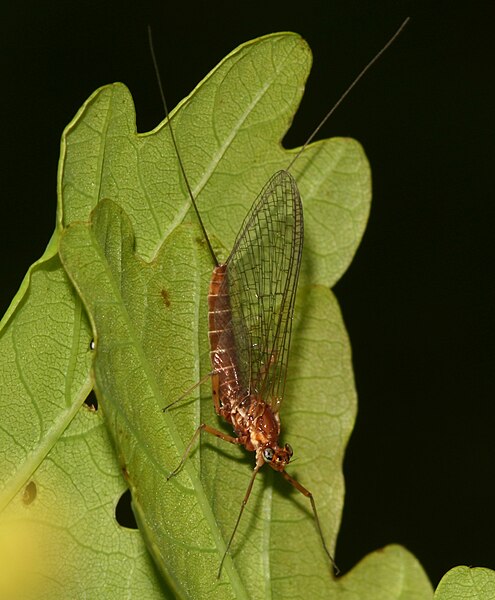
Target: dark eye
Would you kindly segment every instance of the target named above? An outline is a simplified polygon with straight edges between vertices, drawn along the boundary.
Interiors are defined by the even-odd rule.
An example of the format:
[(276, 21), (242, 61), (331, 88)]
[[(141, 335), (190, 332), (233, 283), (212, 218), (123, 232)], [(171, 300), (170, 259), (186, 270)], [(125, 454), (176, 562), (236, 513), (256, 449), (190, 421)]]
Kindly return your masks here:
[(289, 444), (285, 444), (285, 449), (289, 456), (290, 457), (294, 456), (293, 455), (293, 451), (292, 447)]
[(274, 451), (272, 448), (268, 447), (263, 450), (263, 456), (265, 461), (270, 463), (274, 455)]

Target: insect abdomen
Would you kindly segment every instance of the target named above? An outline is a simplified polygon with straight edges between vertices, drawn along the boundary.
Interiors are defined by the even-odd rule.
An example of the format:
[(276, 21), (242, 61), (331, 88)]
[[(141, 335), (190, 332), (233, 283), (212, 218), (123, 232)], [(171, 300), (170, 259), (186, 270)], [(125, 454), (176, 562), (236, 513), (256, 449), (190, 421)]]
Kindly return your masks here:
[(229, 292), (228, 277), (228, 268), (226, 263), (215, 267), (211, 278), (208, 295), (210, 356), (212, 367), (219, 380), (219, 401), (221, 406), (229, 405), (234, 406), (243, 396), (236, 366), (237, 362), (237, 356), (234, 331), (232, 325), (232, 316)]

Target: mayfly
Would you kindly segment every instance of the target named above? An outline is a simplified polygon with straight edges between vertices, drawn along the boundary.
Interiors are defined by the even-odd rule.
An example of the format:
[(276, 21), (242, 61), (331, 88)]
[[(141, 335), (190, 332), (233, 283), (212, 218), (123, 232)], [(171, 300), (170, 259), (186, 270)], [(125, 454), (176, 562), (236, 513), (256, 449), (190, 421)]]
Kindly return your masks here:
[[(185, 462), (201, 432), (205, 431), (229, 443), (240, 445), (255, 453), (255, 466), (230, 537), (225, 549), (218, 572), (220, 576), (224, 560), (230, 548), (259, 470), (267, 463), (309, 500), (323, 548), (336, 573), (338, 569), (325, 541), (314, 498), (311, 492), (285, 471), (293, 455), (291, 445), (279, 443), (281, 425), (279, 411), (284, 395), (293, 314), (303, 246), (304, 228), (302, 203), (296, 182), (289, 170), (331, 115), (361, 78), (395, 40), (407, 23), (407, 18), (395, 34), (358, 75), (311, 135), (285, 170), (275, 173), (263, 188), (246, 217), (227, 260), (219, 263), (207, 234), (181, 159), (170, 121), (170, 131), (183, 177), (214, 263), (208, 294), (210, 359), (211, 365), (212, 393), (216, 414), (232, 425), (235, 435), (231, 436), (205, 423), (200, 424), (186, 448), (181, 460), (168, 479), (177, 474)], [(150, 47), (167, 119), (168, 112), (152, 43), (151, 33), (148, 29)]]

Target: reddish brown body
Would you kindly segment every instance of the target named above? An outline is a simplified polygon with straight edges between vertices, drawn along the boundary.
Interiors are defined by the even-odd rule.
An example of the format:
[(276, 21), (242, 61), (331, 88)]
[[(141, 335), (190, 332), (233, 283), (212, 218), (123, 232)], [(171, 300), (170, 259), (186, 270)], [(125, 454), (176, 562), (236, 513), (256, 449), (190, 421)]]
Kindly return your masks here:
[(213, 370), (212, 381), (212, 391), (216, 413), (231, 424), (237, 437), (235, 443), (243, 445), (247, 450), (256, 452), (256, 467), (260, 467), (267, 461), (276, 471), (283, 471), (289, 462), (292, 455), (292, 449), (288, 444), (283, 447), (279, 447), (280, 423), (278, 413), (274, 413), (271, 407), (263, 400), (258, 392), (243, 384), (239, 368), (238, 356), (232, 318), (228, 280), (228, 264), (223, 264), (214, 268), (208, 294), (210, 357)]

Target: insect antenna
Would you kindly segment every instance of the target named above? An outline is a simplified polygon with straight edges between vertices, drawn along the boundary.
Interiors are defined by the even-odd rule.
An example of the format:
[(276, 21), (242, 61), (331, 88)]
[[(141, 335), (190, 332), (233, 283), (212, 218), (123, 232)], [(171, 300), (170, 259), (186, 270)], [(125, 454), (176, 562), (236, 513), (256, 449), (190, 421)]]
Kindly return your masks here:
[(203, 233), (207, 243), (208, 248), (214, 262), (215, 266), (220, 265), (212, 246), (197, 206), (196, 200), (192, 191), (178, 147), (170, 116), (163, 89), (163, 86), (154, 49), (151, 26), (149, 24), (147, 28), (148, 34), (148, 40), (153, 64), (161, 98), (165, 113), (166, 119), (168, 123), (171, 137), (176, 154), (179, 163), (180, 169), (186, 185), (188, 193), (196, 214)]
[(324, 125), (352, 90), (367, 72), (380, 58), (398, 37), (406, 26), (411, 17), (407, 17), (396, 32), (382, 48), (367, 64), (353, 80), (337, 101), (321, 121), (300, 149), (296, 155), (291, 161), (286, 169), (289, 172), (291, 168)]

